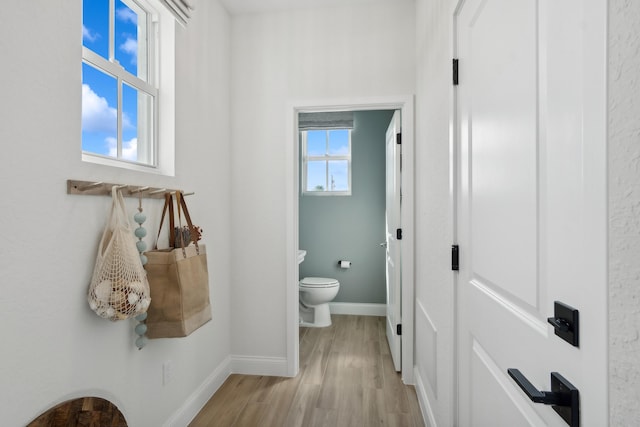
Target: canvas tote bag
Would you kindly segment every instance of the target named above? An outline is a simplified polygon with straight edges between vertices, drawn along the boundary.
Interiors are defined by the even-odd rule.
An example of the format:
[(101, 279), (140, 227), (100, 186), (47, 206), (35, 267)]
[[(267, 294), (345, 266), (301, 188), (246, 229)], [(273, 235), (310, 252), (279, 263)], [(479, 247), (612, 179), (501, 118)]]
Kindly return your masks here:
[(147, 312), (147, 337), (152, 338), (170, 338), (187, 336), (212, 318), (209, 296), (209, 284), (205, 244), (197, 244), (199, 234), (193, 225), (182, 192), (176, 192), (176, 201), (180, 226), (183, 211), (190, 231), (191, 240), (187, 241), (182, 237), (184, 233), (175, 233), (175, 221), (172, 196), (169, 192), (165, 196), (165, 201), (158, 234), (159, 237), (166, 212), (169, 211), (169, 249), (157, 249), (157, 240), (155, 249), (145, 253), (148, 261), (145, 267), (151, 291), (151, 303)]

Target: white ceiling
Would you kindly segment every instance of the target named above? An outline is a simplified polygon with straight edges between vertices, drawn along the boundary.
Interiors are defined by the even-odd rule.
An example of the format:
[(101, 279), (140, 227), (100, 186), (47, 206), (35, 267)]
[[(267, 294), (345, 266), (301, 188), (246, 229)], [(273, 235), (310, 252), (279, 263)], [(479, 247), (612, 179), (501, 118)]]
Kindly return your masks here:
[(322, 7), (326, 7), (339, 5), (356, 4), (379, 2), (391, 2), (399, 0), (221, 0), (221, 2), (231, 14), (257, 13), (283, 10)]

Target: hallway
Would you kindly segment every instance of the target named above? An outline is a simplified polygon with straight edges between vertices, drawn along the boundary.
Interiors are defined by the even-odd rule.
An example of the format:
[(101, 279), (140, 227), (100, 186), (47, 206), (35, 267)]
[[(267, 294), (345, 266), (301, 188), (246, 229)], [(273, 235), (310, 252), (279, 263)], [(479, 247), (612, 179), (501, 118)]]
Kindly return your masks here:
[(221, 426), (227, 427), (334, 426), (423, 426), (415, 390), (412, 386), (405, 386), (394, 369), (385, 335), (385, 319), (381, 317), (332, 315), (333, 325), (327, 328), (300, 328), (300, 373), (294, 378), (239, 375), (231, 375), (192, 422), (190, 427)]

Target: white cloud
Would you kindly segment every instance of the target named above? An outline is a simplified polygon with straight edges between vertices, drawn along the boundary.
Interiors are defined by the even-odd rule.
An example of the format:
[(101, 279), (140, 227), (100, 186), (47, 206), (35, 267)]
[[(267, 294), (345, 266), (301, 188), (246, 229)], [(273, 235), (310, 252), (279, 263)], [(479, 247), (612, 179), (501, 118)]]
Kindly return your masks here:
[(137, 40), (128, 36), (125, 42), (119, 46), (120, 50), (132, 56), (131, 60), (132, 64), (136, 64), (138, 55), (138, 44)]
[(91, 42), (95, 41), (99, 38), (99, 34), (94, 32), (91, 32), (91, 30), (84, 26), (84, 23), (82, 27), (83, 40), (87, 40)]
[(107, 100), (94, 92), (88, 84), (82, 84), (82, 130), (89, 132), (106, 132), (115, 133), (117, 125), (117, 112), (116, 108), (110, 107)]
[(135, 25), (137, 25), (138, 18), (137, 14), (127, 7), (126, 7), (121, 8), (116, 10), (116, 15), (119, 20), (126, 22), (130, 22)]
[[(100, 96), (92, 90), (88, 84), (82, 84), (82, 130), (88, 132), (102, 132), (115, 134), (117, 126), (117, 111), (115, 107), (110, 107), (106, 98)], [(123, 129), (131, 129), (133, 127), (129, 118), (126, 114), (123, 114), (122, 121)]]
[[(128, 141), (123, 141), (122, 152), (122, 158), (126, 160), (137, 161), (137, 136)], [(115, 138), (109, 137), (106, 140), (109, 150), (109, 156), (113, 157), (117, 157), (117, 142)]]

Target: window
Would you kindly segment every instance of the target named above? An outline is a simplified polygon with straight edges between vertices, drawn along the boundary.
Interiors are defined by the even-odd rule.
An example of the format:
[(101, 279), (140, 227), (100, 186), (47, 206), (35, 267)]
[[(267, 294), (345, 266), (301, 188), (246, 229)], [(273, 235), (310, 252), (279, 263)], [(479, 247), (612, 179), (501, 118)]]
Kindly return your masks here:
[(312, 130), (302, 131), (302, 150), (303, 182), (302, 189), (304, 194), (331, 195), (351, 195), (351, 129), (325, 129), (323, 130)]
[[(168, 87), (172, 88), (174, 76), (168, 71), (161, 82), (159, 68), (167, 64), (164, 59), (162, 65), (158, 60), (161, 54), (173, 62), (174, 34), (170, 25), (162, 26), (164, 47), (157, 45), (159, 30), (164, 18), (151, 6), (158, 0), (83, 0), (82, 97), (82, 144), (83, 160), (114, 165), (114, 159), (119, 167), (125, 163), (147, 167), (162, 167), (163, 159), (159, 157), (159, 134), (164, 134), (163, 127), (173, 130), (173, 106), (166, 107), (159, 101), (160, 86), (170, 79)], [(173, 167), (165, 164), (162, 173), (173, 173)], [(173, 157), (173, 141), (166, 146)], [(167, 121), (161, 127), (157, 123)]]

